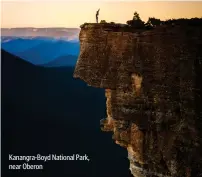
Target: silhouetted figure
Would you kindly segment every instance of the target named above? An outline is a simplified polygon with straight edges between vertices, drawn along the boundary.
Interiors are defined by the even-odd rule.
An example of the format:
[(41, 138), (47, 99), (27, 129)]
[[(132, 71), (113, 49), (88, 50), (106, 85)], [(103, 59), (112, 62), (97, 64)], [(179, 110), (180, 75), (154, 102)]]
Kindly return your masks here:
[(100, 9), (98, 9), (98, 11), (96, 13), (96, 21), (98, 24), (98, 18)]

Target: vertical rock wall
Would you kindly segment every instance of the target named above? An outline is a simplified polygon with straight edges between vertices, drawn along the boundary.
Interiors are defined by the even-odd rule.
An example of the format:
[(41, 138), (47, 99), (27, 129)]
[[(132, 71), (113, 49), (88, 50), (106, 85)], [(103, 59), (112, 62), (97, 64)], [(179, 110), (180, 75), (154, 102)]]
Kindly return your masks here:
[(79, 59), (76, 66), (74, 76), (83, 80), (92, 86), (106, 89), (106, 94), (107, 118), (101, 121), (102, 131), (109, 131), (113, 132), (113, 138), (116, 143), (127, 149), (131, 173), (136, 177), (154, 177), (158, 176), (181, 177), (196, 177), (202, 175), (202, 103), (201, 99), (202, 43), (202, 27), (186, 26), (164, 26), (148, 31), (138, 31), (129, 27), (106, 24), (89, 24), (81, 26), (80, 39), (81, 47)]

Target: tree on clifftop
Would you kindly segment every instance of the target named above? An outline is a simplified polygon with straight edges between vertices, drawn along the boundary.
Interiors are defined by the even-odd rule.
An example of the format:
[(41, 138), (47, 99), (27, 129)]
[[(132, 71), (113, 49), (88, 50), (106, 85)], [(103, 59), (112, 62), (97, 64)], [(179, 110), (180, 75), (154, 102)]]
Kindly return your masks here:
[(135, 11), (133, 18), (133, 20), (141, 20), (138, 13), (136, 12)]
[(127, 24), (130, 26), (137, 28), (144, 28), (145, 26), (145, 22), (141, 20), (141, 19), (138, 13), (136, 12), (134, 12), (134, 15), (132, 20), (127, 21)]

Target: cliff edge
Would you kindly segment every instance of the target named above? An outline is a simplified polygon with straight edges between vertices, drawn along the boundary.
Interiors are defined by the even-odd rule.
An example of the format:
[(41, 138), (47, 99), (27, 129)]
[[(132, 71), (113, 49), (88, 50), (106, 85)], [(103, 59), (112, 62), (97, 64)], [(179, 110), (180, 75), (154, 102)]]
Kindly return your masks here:
[(74, 77), (82, 79), (89, 85), (95, 87), (106, 89), (106, 96), (107, 118), (101, 121), (102, 131), (113, 131), (113, 138), (116, 143), (127, 149), (131, 173), (136, 177), (197, 177), (202, 175), (202, 103), (201, 95), (202, 87), (201, 76), (202, 78), (202, 26), (186, 25), (163, 25), (150, 30), (137, 30), (126, 25), (106, 24), (85, 24), (81, 26), (80, 37), (80, 54), (75, 68)]

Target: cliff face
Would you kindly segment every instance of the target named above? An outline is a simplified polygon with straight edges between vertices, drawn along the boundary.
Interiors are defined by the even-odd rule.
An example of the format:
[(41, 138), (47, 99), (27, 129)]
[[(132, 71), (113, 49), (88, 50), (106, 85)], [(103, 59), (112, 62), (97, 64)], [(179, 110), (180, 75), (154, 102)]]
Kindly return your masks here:
[(113, 138), (116, 143), (126, 148), (128, 152), (131, 173), (136, 177), (151, 177), (161, 176), (184, 177), (194, 177), (199, 176), (202, 172), (202, 109), (201, 92), (202, 86), (201, 82), (202, 72), (202, 27), (186, 26), (161, 26), (149, 31), (140, 31), (124, 26), (119, 26), (107, 24), (86, 24), (81, 27), (80, 38), (80, 55), (75, 70), (74, 77), (84, 80), (88, 85), (106, 89), (106, 94), (107, 118), (101, 120), (102, 130), (113, 132)]

